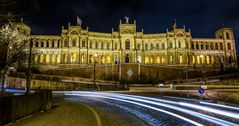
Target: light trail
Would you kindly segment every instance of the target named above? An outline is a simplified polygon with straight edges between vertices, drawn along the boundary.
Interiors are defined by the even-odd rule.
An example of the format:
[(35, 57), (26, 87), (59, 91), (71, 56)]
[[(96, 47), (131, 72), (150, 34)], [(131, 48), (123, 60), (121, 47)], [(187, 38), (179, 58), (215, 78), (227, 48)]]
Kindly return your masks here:
[[(73, 90), (72, 94), (84, 94), (93, 96), (97, 95), (103, 95), (108, 97), (112, 97), (124, 99), (136, 101), (150, 104), (160, 106), (166, 107), (172, 109), (188, 114), (196, 117), (199, 118), (206, 120), (210, 122), (212, 122), (219, 125), (238, 125), (233, 123), (232, 123), (218, 118), (207, 115), (190, 110), (181, 107), (175, 106), (176, 104), (177, 105), (189, 107), (190, 106), (189, 102), (187, 105), (182, 104), (182, 102), (177, 102), (160, 99), (146, 97), (140, 96), (131, 95), (121, 94), (110, 93), (94, 92), (74, 92)], [(228, 113), (227, 111), (223, 111), (225, 114), (225, 112)], [(165, 102), (163, 103), (158, 103), (160, 102)], [(165, 103), (170, 103), (168, 104), (163, 104)], [(156, 101), (158, 102), (153, 102)], [(172, 104), (174, 105), (170, 105), (171, 104)], [(194, 105), (193, 103), (192, 105)], [(152, 101), (149, 101), (150, 100)]]
[(81, 96), (85, 96), (90, 97), (88, 96), (94, 97), (105, 98), (119, 101), (133, 104), (148, 108), (149, 109), (150, 109), (161, 112), (165, 113), (178, 118), (190, 123), (195, 125), (198, 126), (204, 126), (204, 125), (190, 119), (186, 118), (182, 116), (168, 111), (153, 107), (154, 106), (151, 106), (140, 103), (128, 100), (111, 97), (105, 96), (94, 95), (86, 94), (76, 94), (70, 93), (72, 94), (65, 94), (68, 95), (74, 95)]
[(217, 114), (230, 117), (234, 118), (239, 119), (239, 114), (235, 113), (222, 110), (211, 108), (198, 105), (194, 104), (187, 103), (183, 102), (179, 102), (179, 105), (186, 106), (192, 108), (201, 110), (206, 111)]
[(204, 102), (200, 101), (200, 104), (203, 104), (213, 106), (225, 108), (236, 110), (239, 110), (239, 107), (229, 106), (227, 105), (217, 104), (206, 102)]

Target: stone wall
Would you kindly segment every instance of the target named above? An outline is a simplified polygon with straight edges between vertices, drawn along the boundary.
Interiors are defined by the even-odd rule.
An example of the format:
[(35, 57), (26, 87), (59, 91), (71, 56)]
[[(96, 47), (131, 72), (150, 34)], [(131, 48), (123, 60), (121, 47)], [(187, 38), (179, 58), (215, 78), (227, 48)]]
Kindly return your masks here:
[[(31, 89), (41, 89), (60, 90), (95, 90), (95, 86), (93, 85), (93, 81), (88, 79), (88, 81), (83, 80), (81, 84), (81, 78), (71, 77), (54, 76), (48, 75), (34, 75), (35, 79), (36, 78), (40, 76), (42, 79), (43, 80), (32, 79), (31, 82)], [(126, 89), (128, 88), (123, 85), (116, 84), (114, 83), (110, 84), (106, 84), (106, 82), (97, 80), (96, 83), (98, 91), (99, 90), (109, 91), (120, 90), (128, 90)], [(7, 83), (7, 87), (16, 88), (25, 88), (26, 86), (26, 80), (25, 78), (9, 77), (8, 76), (5, 83)], [(56, 80), (50, 80), (54, 78)]]
[(51, 109), (52, 105), (52, 92), (49, 90), (42, 90), (36, 93), (27, 95), (9, 96), (0, 97), (0, 125), (6, 124), (10, 122), (16, 121), (16, 120), (27, 116), (40, 111), (45, 110)]
[[(99, 80), (107, 80), (118, 81), (119, 79), (119, 71), (121, 69), (121, 82), (124, 83), (158, 83), (158, 82), (170, 80), (185, 79), (185, 73), (182, 72), (186, 69), (184, 69), (175, 67), (169, 67), (150, 65), (129, 64), (121, 64), (121, 66), (119, 70), (119, 65), (115, 64), (117, 65), (100, 66), (96, 66), (95, 71), (96, 69), (96, 79)], [(94, 76), (94, 70), (93, 66), (89, 66), (87, 67), (72, 67), (68, 68), (68, 67), (56, 69), (49, 69), (41, 73), (52, 75), (68, 76), (73, 77), (93, 78)], [(199, 70), (189, 71), (189, 78), (200, 77), (202, 72)], [(127, 72), (130, 68), (133, 72), (132, 76), (129, 78), (127, 74)]]

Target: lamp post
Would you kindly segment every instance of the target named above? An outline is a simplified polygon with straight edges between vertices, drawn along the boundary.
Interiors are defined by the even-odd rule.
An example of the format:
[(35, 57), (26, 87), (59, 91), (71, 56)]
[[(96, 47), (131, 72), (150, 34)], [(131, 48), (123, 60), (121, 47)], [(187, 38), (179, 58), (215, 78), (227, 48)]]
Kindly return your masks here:
[(96, 70), (95, 72), (96, 63), (96, 59), (98, 55), (96, 53), (94, 56), (94, 83), (93, 81), (95, 90), (97, 90), (96, 83), (96, 78), (95, 80), (96, 76), (96, 72), (95, 74)]

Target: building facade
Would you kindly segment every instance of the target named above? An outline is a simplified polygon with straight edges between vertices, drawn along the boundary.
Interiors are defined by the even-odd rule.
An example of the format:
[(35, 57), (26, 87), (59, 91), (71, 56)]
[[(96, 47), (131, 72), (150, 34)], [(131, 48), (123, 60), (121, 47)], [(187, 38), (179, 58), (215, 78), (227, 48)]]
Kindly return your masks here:
[(232, 28), (222, 28), (215, 32), (215, 38), (192, 38), (190, 29), (188, 32), (185, 28), (177, 28), (175, 23), (172, 30), (168, 30), (164, 33), (144, 34), (144, 31), (136, 31), (136, 21), (129, 23), (127, 19), (125, 23), (120, 22), (116, 32), (113, 28), (111, 33), (105, 33), (89, 31), (89, 28), (83, 29), (80, 25), (76, 26), (71, 26), (69, 23), (67, 28), (62, 27), (61, 34), (57, 36), (51, 35), (31, 35), (33, 43), (34, 57), (34, 63), (39, 65), (44, 64), (93, 64), (95, 61), (97, 64), (130, 63), (150, 64), (172, 66), (198, 66), (217, 67), (221, 65), (224, 67), (237, 67), (237, 60), (234, 36)]

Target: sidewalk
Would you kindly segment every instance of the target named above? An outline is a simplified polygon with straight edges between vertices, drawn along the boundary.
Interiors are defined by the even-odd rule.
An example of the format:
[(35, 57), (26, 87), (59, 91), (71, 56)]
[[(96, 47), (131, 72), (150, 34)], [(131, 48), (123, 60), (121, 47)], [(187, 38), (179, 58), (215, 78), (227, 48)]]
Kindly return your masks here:
[(55, 107), (51, 110), (47, 112), (45, 112), (39, 113), (27, 118), (19, 120), (16, 122), (7, 125), (10, 126), (73, 126), (77, 125), (84, 126), (98, 126), (96, 121), (96, 117), (95, 117), (93, 112), (86, 106), (82, 104), (77, 103), (65, 102), (61, 102)]

